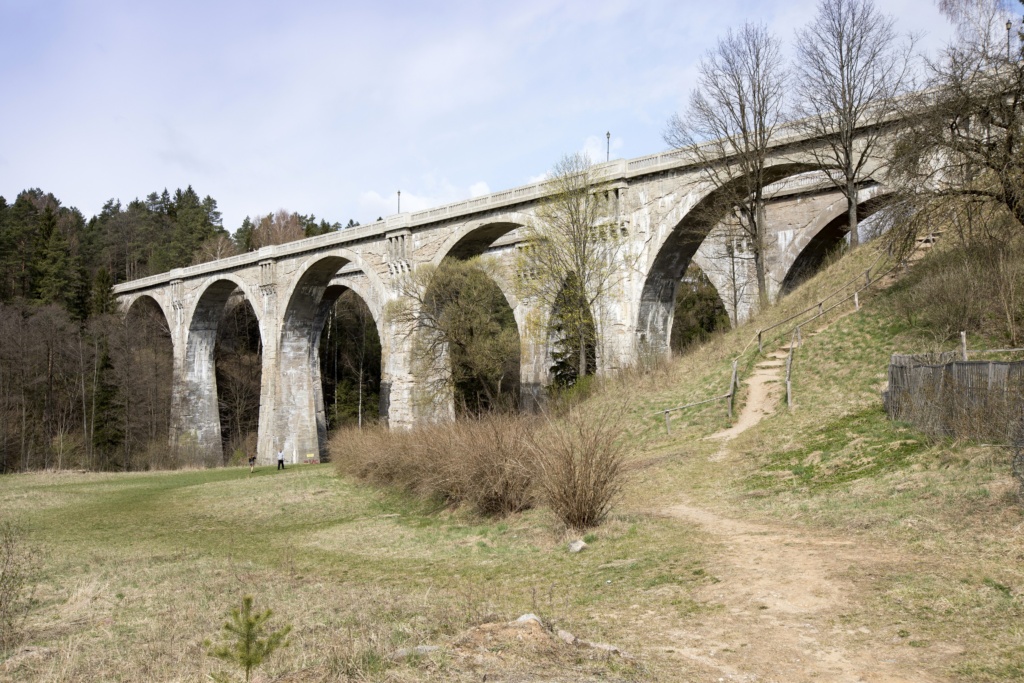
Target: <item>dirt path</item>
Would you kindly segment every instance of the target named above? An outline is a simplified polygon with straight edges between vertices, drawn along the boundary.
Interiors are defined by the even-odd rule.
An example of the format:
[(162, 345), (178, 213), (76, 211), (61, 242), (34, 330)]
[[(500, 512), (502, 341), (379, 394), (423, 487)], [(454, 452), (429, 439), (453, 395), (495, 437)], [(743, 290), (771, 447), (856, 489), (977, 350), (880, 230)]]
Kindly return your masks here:
[(768, 359), (757, 364), (754, 372), (747, 381), (748, 391), (747, 399), (734, 426), (716, 433), (706, 438), (728, 441), (754, 426), (766, 416), (774, 412), (778, 402), (780, 390), (780, 383), (789, 347), (783, 347), (769, 355)]
[(721, 517), (711, 511), (679, 504), (664, 511), (669, 515), (702, 526), (720, 545), (720, 551), (707, 568), (716, 581), (702, 589), (697, 600), (714, 609), (693, 627), (669, 630), (672, 654), (717, 672), (719, 681), (797, 683), (806, 681), (845, 683), (936, 683), (941, 680), (926, 672), (935, 663), (922, 660), (926, 653), (908, 646), (895, 635), (896, 629), (857, 622), (858, 596), (863, 595), (871, 578), (899, 559), (884, 551), (860, 547), (858, 542), (795, 530), (772, 524), (755, 524)]
[[(701, 526), (721, 548), (707, 569), (717, 580), (702, 589), (696, 599), (713, 608), (710, 614), (692, 627), (669, 630), (670, 653), (716, 673), (718, 681), (874, 683), (936, 683), (942, 680), (924, 671), (935, 667), (923, 659), (936, 655), (906, 646), (888, 625), (857, 623), (860, 604), (875, 576), (902, 559), (891, 550), (865, 547), (866, 541), (836, 537), (774, 523), (757, 524), (724, 517), (715, 512), (681, 503), (662, 511), (666, 515)], [(735, 425), (708, 438), (722, 439), (722, 449), (712, 458), (719, 461), (739, 456), (730, 449), (730, 441), (774, 411), (781, 396), (780, 379), (788, 349), (784, 347), (759, 364), (748, 382), (748, 399)]]

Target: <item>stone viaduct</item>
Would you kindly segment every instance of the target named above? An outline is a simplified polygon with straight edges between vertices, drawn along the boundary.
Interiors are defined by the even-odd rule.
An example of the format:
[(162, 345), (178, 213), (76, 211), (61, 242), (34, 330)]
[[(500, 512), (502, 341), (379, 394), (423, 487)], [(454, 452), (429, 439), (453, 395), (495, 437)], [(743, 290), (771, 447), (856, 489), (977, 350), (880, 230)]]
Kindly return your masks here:
[[(410, 338), (385, 316), (385, 304), (399, 297), (398, 279), (421, 264), (486, 254), (510, 267), (522, 226), (529, 224), (549, 189), (541, 182), (426, 210), (390, 216), (382, 221), (119, 284), (114, 289), (124, 312), (147, 298), (163, 312), (171, 332), (173, 351), (172, 444), (221, 453), (221, 436), (214, 362), (218, 324), (230, 297), (245, 297), (258, 319), (263, 351), (257, 458), (268, 463), (280, 447), (291, 457), (318, 457), (326, 443), (326, 423), (318, 357), (319, 340), (329, 310), (346, 287), (363, 299), (374, 317), (382, 343), (381, 413), (392, 426), (409, 426), (428, 413), (418, 408)], [(745, 321), (756, 302), (751, 261), (741, 258), (745, 245), (727, 241), (724, 219), (714, 225), (699, 208), (712, 201), (715, 192), (692, 150), (677, 151), (601, 164), (593, 168), (600, 192), (608, 192), (609, 224), (621, 231), (630, 257), (614, 294), (594, 312), (603, 345), (598, 349), (598, 373), (613, 372), (636, 361), (641, 351), (668, 354), (676, 290), (691, 261), (708, 275), (735, 321)], [(768, 256), (771, 296), (776, 297), (846, 235), (846, 202), (817, 167), (802, 136), (778, 139), (772, 150), (766, 212), (770, 227)], [(498, 282), (515, 315), (521, 338), (521, 381), (524, 395), (540, 393), (548, 382), (550, 350), (528, 330), (529, 302), (519, 301), (508, 277)], [(860, 186), (861, 215), (870, 214), (884, 197), (885, 187), (872, 179)]]

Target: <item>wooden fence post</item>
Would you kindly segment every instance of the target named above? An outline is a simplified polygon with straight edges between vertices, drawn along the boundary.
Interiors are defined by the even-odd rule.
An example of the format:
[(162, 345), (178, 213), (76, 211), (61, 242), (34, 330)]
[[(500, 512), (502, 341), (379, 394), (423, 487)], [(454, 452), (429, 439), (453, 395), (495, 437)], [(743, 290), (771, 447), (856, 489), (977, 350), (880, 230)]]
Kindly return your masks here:
[[(870, 273), (870, 268), (865, 271), (866, 285), (866, 286), (870, 286), (871, 282)], [(890, 256), (891, 254), (891, 244), (890, 246)]]
[(758, 343), (759, 353), (763, 352), (762, 341), (762, 334), (761, 330), (758, 330), (757, 337), (758, 335)]
[(737, 381), (737, 367), (738, 361), (734, 360), (732, 366), (732, 371), (728, 402), (728, 416), (731, 421), (733, 415), (734, 399)]
[(966, 337), (966, 331), (961, 331), (960, 335), (961, 337), (961, 342), (962, 360), (967, 361), (968, 359), (968, 353)]
[(854, 292), (854, 296), (855, 310), (858, 311), (860, 310), (859, 301), (859, 297), (858, 292)]
[(664, 411), (664, 417), (666, 432), (667, 435), (670, 435), (670, 415), (669, 411)]
[(792, 408), (791, 374), (792, 361), (794, 352), (794, 344), (796, 333), (795, 329), (789, 347), (789, 352), (786, 361), (786, 393), (787, 407)]

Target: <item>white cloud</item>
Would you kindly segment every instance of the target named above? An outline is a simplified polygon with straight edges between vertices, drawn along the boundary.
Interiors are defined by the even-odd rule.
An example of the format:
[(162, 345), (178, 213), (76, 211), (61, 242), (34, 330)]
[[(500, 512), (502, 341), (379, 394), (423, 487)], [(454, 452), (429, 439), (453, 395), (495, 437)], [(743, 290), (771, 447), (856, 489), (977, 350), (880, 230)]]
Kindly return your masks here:
[(469, 196), (472, 198), (483, 196), (492, 193), (487, 183), (483, 181), (479, 181), (469, 186)]

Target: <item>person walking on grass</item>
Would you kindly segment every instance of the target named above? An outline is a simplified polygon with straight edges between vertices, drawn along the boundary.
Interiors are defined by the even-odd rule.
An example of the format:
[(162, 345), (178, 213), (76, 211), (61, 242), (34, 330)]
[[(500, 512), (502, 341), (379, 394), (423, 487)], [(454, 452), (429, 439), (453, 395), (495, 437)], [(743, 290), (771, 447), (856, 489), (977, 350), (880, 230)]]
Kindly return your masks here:
[(248, 461), (250, 466), (250, 473), (253, 473), (256, 460), (256, 456), (253, 452), (249, 457)]
[(284, 463), (284, 454), (283, 447), (279, 449), (277, 456), (278, 470), (282, 470), (285, 468)]

